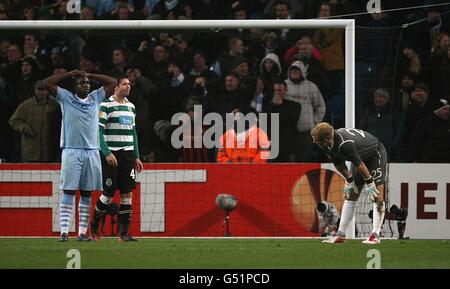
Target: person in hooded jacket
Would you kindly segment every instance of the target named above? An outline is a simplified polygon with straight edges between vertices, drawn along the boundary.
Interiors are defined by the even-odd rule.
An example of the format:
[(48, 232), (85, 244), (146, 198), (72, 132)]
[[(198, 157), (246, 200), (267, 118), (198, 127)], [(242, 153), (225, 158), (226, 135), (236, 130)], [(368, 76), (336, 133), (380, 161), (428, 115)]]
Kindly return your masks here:
[(282, 67), (278, 56), (273, 53), (269, 53), (261, 60), (260, 65), (260, 69), (259, 78), (263, 81), (264, 87), (264, 93), (270, 101), (273, 97), (273, 84), (279, 79), (282, 72)]
[(326, 105), (319, 89), (316, 84), (307, 79), (307, 68), (302, 61), (294, 61), (288, 69), (286, 82), (288, 89), (286, 99), (301, 103), (301, 112), (297, 121), (297, 129), (299, 133), (297, 148), (297, 159), (301, 162), (314, 162), (317, 158), (316, 154), (313, 150), (312, 141), (310, 135), (310, 131), (315, 125), (323, 120), (326, 112)]

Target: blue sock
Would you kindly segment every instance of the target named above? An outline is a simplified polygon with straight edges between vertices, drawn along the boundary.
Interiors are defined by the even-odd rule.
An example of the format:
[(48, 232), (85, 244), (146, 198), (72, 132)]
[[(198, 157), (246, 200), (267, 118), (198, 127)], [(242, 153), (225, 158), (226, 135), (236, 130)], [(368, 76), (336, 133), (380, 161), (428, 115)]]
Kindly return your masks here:
[(91, 197), (85, 197), (81, 196), (79, 202), (78, 206), (79, 214), (79, 234), (86, 234), (90, 216), (91, 208)]
[(64, 193), (63, 194), (62, 199), (60, 205), (60, 221), (61, 233), (68, 233), (69, 229), (69, 225), (70, 223), (73, 206), (75, 196)]

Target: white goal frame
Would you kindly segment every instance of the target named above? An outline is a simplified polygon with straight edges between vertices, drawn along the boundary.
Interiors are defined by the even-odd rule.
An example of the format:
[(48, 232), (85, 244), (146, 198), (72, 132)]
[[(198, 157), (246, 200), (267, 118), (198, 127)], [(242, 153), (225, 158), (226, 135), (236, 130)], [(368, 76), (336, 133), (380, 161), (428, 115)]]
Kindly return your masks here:
[(292, 19), (290, 20), (129, 20), (125, 21), (113, 20), (66, 20), (62, 21), (42, 20), (25, 21), (17, 20), (12, 20), (0, 21), (0, 31), (5, 30), (77, 30), (88, 29), (104, 30), (108, 29), (113, 30), (171, 30), (204, 29), (212, 30), (229, 29), (236, 29), (241, 28), (246, 29), (253, 28), (276, 29), (286, 29), (284, 28), (297, 29), (338, 28), (345, 29), (345, 119), (345, 127), (355, 127), (355, 19)]
[[(135, 31), (150, 30), (179, 30), (200, 29), (217, 31), (225, 29), (248, 29), (252, 28), (271, 29), (308, 29), (331, 28), (345, 29), (345, 127), (355, 127), (355, 23), (355, 19), (292, 19), (290, 20), (129, 20), (125, 21), (115, 20), (66, 20), (62, 21), (42, 20), (22, 21), (24, 20), (10, 20), (0, 21), (0, 33), (5, 30), (19, 31), (44, 30), (81, 30), (85, 29), (108, 30), (131, 30)], [(354, 222), (355, 218), (353, 218), (353, 224), (348, 232), (349, 237), (354, 239)]]

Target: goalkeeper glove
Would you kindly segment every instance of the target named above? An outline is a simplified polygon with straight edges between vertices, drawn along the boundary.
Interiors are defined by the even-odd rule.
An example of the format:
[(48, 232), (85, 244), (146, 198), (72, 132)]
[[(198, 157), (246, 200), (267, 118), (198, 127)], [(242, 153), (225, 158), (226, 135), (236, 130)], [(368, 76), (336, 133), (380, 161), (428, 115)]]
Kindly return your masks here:
[(346, 182), (344, 188), (344, 198), (348, 200), (349, 200), (352, 194), (357, 194), (359, 193), (353, 178), (354, 177), (350, 177), (346, 179)]
[(369, 195), (369, 200), (373, 202), (375, 202), (377, 198), (378, 200), (379, 195), (379, 191), (377, 189), (372, 177), (369, 179), (365, 180), (365, 185), (366, 191)]

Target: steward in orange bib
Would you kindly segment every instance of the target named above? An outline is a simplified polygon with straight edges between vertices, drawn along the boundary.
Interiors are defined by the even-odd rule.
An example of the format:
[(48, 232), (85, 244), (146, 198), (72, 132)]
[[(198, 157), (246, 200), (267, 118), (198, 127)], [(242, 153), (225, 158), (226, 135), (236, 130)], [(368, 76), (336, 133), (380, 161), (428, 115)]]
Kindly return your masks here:
[(250, 125), (247, 125), (247, 130), (244, 125), (241, 131), (236, 124), (237, 119), (235, 118), (235, 129), (229, 129), (220, 137), (220, 146), (217, 157), (217, 162), (228, 163), (266, 163), (269, 157), (270, 151), (270, 142), (265, 131), (257, 127), (257, 121), (250, 121)]

